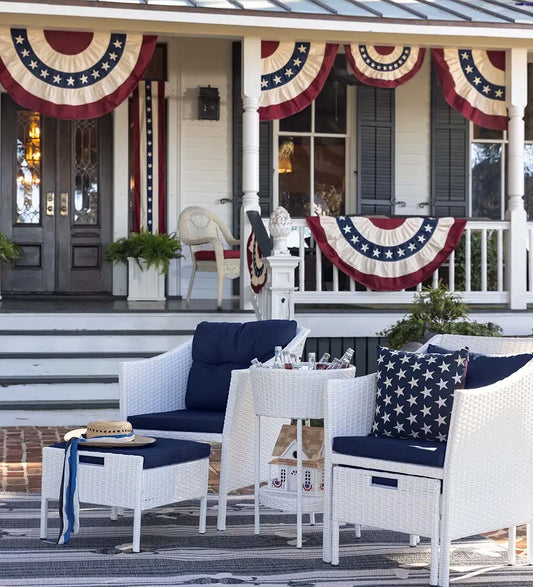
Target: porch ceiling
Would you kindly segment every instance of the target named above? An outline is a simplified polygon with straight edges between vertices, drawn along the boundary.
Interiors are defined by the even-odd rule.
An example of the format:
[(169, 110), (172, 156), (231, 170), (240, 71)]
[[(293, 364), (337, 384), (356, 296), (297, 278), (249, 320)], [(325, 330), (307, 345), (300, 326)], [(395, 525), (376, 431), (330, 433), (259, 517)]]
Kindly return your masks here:
[(315, 18), (370, 19), (385, 19), (436, 24), (448, 23), (454, 25), (459, 23), (478, 24), (533, 24), (533, 2), (508, 0), (441, 0), (437, 2), (433, 0), (86, 0), (82, 2), (62, 2), (62, 4), (80, 4), (97, 3), (101, 6), (112, 4), (119, 8), (138, 4), (144, 9), (164, 8), (168, 10), (199, 12), (240, 13), (244, 15), (285, 16), (311, 16)]

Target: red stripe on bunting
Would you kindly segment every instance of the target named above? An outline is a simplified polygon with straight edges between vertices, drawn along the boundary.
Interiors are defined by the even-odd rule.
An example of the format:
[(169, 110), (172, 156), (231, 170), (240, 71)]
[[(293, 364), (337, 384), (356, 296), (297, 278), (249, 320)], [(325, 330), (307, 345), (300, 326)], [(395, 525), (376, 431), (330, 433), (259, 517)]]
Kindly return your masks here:
[(394, 46), (388, 47), (354, 44), (346, 44), (345, 51), (347, 60), (355, 76), (366, 85), (385, 88), (394, 88), (405, 83), (411, 79), (418, 73), (422, 66), (425, 54), (425, 49), (419, 47), (401, 46)]
[[(350, 277), (363, 285), (376, 291), (398, 291), (416, 286), (431, 276), (436, 269), (443, 264), (457, 246), (468, 220), (447, 218), (435, 219), (373, 219), (358, 217), (347, 217), (335, 218), (324, 216), (310, 216), (305, 219), (316, 242), (321, 251), (333, 264)], [(372, 259), (372, 251), (381, 249), (380, 256), (387, 251), (402, 249), (407, 252), (412, 244), (412, 261), (401, 259), (387, 263), (381, 259)], [(439, 232), (439, 243), (429, 245), (430, 235), (426, 240), (426, 245), (418, 242), (423, 235), (426, 221), (431, 221), (433, 233)], [(395, 233), (399, 229), (408, 235), (404, 241), (402, 236), (395, 238)], [(359, 220), (363, 220), (363, 229), (359, 233), (355, 228)], [(363, 247), (367, 246), (368, 254), (361, 254), (361, 242)], [(355, 229), (348, 233), (345, 228), (350, 225)], [(379, 236), (371, 241), (371, 233)], [(428, 250), (437, 252), (428, 257)], [(355, 237), (359, 251), (353, 244)], [(439, 229), (439, 222), (446, 226)], [(342, 223), (338, 221), (345, 221), (344, 230)], [(418, 249), (414, 246), (416, 241)]]
[(338, 44), (300, 42), (292, 43), (288, 42), (280, 43), (269, 41), (262, 41), (261, 77), (261, 104), (258, 110), (261, 120), (272, 120), (286, 118), (306, 108), (316, 97), (321, 91), (334, 62), (338, 48)]
[(467, 119), (483, 127), (499, 130), (507, 130), (508, 120), (505, 98), (505, 53), (497, 51), (465, 50), (456, 49), (432, 49), (431, 54), (446, 102), (453, 108), (458, 111)]
[[(18, 104), (51, 117), (65, 119), (86, 119), (100, 117), (112, 111), (129, 96), (142, 76), (152, 57), (157, 40), (156, 36), (129, 35), (118, 33), (82, 33), (77, 43), (77, 32), (68, 32), (69, 38), (75, 40), (70, 51), (65, 48), (65, 31), (44, 31), (40, 29), (14, 29), (4, 28), (0, 35), (0, 83)], [(78, 53), (72, 54), (74, 45), (78, 48)]]
[(140, 157), (140, 114), (139, 89), (137, 86), (133, 93), (131, 104), (132, 134), (132, 171), (134, 183), (133, 184), (133, 231), (139, 232), (141, 224), (140, 216), (141, 202), (141, 180)]
[(165, 89), (165, 82), (161, 81), (157, 83), (158, 87), (158, 94), (157, 98), (158, 102), (158, 172), (159, 176), (158, 181), (159, 189), (158, 200), (158, 232), (165, 232), (166, 228), (166, 112)]

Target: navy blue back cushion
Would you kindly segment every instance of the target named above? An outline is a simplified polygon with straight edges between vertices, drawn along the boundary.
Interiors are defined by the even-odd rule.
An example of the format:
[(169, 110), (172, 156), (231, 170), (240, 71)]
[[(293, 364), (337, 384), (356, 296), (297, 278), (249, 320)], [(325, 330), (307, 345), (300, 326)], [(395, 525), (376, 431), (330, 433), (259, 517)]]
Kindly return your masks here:
[[(533, 354), (531, 353), (501, 356), (493, 355), (487, 355), (469, 352), (468, 368), (466, 374), (465, 385), (465, 389), (472, 389), (486, 386), (496, 382), (505, 378), (521, 368), (533, 358)], [(450, 351), (433, 344), (429, 344), (427, 352), (432, 353), (449, 353)]]
[(246, 323), (210, 322), (202, 322), (197, 326), (192, 343), (192, 354), (193, 362), (189, 375), (185, 400), (186, 408), (190, 410), (225, 411), (226, 407), (232, 370), (249, 368), (252, 358), (257, 357), (262, 363), (273, 357), (275, 345), (285, 346), (296, 336), (297, 322), (292, 320), (266, 320)]

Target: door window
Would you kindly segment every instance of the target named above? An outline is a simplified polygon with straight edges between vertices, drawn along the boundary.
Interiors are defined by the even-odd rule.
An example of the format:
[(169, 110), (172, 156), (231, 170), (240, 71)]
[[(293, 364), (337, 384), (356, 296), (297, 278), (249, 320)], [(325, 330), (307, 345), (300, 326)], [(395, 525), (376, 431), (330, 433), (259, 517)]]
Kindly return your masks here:
[(17, 110), (16, 169), (16, 201), (15, 224), (40, 224), (41, 166), (41, 122), (39, 113), (25, 110)]
[(99, 177), (98, 156), (98, 131), (96, 119), (74, 121), (73, 128), (74, 137), (72, 158), (74, 179), (73, 222), (77, 225), (98, 225), (98, 217), (99, 188), (98, 181)]

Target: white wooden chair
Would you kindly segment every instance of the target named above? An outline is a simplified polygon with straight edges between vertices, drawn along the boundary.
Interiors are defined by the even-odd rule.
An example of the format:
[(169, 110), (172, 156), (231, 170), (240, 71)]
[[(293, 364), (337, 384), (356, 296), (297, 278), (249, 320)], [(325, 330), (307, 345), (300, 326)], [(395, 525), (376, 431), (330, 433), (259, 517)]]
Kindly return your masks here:
[[(443, 467), (419, 465), (398, 461), (342, 454), (331, 450), (335, 437), (366, 437), (370, 433), (375, 409), (377, 384), (376, 373), (355, 379), (329, 382), (326, 397), (325, 432), (326, 487), (324, 525), (324, 561), (339, 564), (339, 523), (346, 522), (369, 524), (386, 529), (433, 537), (430, 584), (445, 587), (449, 586), (450, 541), (486, 532), (509, 527), (509, 564), (515, 562), (515, 527), (520, 524), (528, 524), (528, 539), (530, 543), (530, 525), (533, 520), (533, 502), (531, 495), (533, 484), (533, 359), (515, 372), (500, 381), (474, 389), (456, 390)], [(514, 338), (437, 335), (415, 352), (424, 352), (430, 343), (453, 351), (467, 346), (471, 352), (495, 355), (504, 355), (533, 352), (533, 338)], [(373, 485), (373, 476), (397, 483), (397, 491)], [(531, 563), (531, 547), (529, 543), (528, 558)], [(358, 483), (350, 486), (349, 481), (355, 479)]]
[(196, 272), (216, 272), (218, 276), (218, 290), (217, 305), (220, 309), (222, 304), (223, 286), (224, 278), (234, 279), (240, 277), (240, 250), (224, 249), (224, 242), (231, 246), (240, 244), (238, 239), (234, 237), (225, 223), (209, 210), (198, 206), (191, 206), (184, 209), (179, 216), (178, 225), (179, 237), (184, 244), (189, 245), (192, 264), (192, 271), (187, 294), (187, 301), (190, 300)]
[[(227, 497), (230, 492), (254, 483), (255, 460), (254, 443), (255, 416), (249, 369), (236, 369), (232, 371), (226, 409), (221, 415), (223, 426), (221, 432), (196, 431), (194, 427), (165, 429), (140, 427), (131, 419), (137, 433), (158, 437), (221, 443), (220, 481), (218, 503), (218, 514), (217, 529), (225, 530)], [(189, 373), (193, 364), (192, 349), (193, 343), (192, 339), (167, 352), (151, 358), (120, 363), (119, 372), (120, 407), (121, 419), (127, 420), (132, 417), (156, 413), (155, 421), (162, 422), (156, 417), (179, 411), (186, 411), (186, 398)], [(281, 424), (287, 421), (272, 418), (262, 430), (264, 445), (262, 479), (268, 479), (268, 461), (280, 430)], [(295, 337), (284, 347), (301, 357), (309, 329), (298, 328)], [(204, 412), (196, 415), (202, 420), (207, 420), (213, 412)]]

